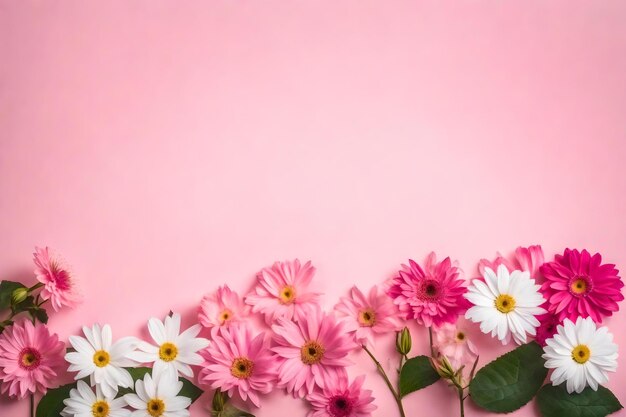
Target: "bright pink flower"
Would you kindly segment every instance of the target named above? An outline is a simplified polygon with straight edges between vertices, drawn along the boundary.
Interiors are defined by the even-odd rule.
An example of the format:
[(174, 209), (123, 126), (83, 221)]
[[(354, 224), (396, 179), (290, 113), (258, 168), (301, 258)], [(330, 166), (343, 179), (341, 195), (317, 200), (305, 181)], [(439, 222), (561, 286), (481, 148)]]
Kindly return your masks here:
[(236, 323), (240, 323), (247, 317), (249, 308), (243, 303), (243, 301), (236, 292), (231, 290), (226, 284), (218, 288), (216, 292), (204, 296), (201, 302), (198, 315), (199, 322), (205, 327), (210, 328), (214, 328), (227, 327)]
[(335, 311), (340, 321), (344, 322), (346, 326), (346, 330), (354, 334), (357, 343), (373, 346), (375, 334), (381, 334), (398, 331), (403, 327), (399, 315), (397, 308), (388, 296), (383, 292), (379, 292), (376, 286), (372, 287), (367, 298), (355, 285), (350, 292), (350, 297), (342, 297), (340, 303), (335, 306)]
[(247, 304), (251, 305), (253, 313), (259, 312), (263, 314), (267, 323), (270, 324), (280, 317), (297, 321), (315, 306), (319, 298), (319, 294), (306, 291), (316, 270), (308, 261), (303, 267), (297, 259), (292, 262), (275, 262), (272, 267), (262, 269), (257, 276), (257, 284), (253, 292), (247, 295), (245, 300)]
[(531, 277), (535, 279), (540, 277), (540, 268), (544, 263), (544, 256), (543, 251), (540, 245), (532, 245), (528, 247), (519, 247), (516, 249), (512, 259), (508, 260), (499, 253), (497, 253), (496, 259), (492, 262), (486, 259), (480, 259), (478, 268), (483, 277), (485, 268), (490, 268), (496, 272), (499, 265), (505, 265), (509, 271), (519, 270), (529, 272)]
[(332, 385), (339, 377), (346, 375), (345, 366), (350, 365), (351, 361), (347, 357), (348, 353), (356, 347), (350, 334), (346, 332), (343, 324), (336, 321), (334, 316), (322, 313), (319, 309), (314, 309), (296, 323), (280, 317), (273, 326), (275, 345), (272, 349), (277, 355), (279, 385), (284, 387), (296, 397), (302, 397), (313, 392), (315, 386), (323, 388), (328, 384)]
[(343, 375), (333, 383), (322, 390), (317, 390), (306, 397), (313, 409), (307, 415), (307, 417), (369, 417), (377, 407), (373, 403), (372, 390), (363, 390), (362, 386), (365, 379), (364, 375), (357, 377), (349, 386), (347, 376)]
[(474, 344), (470, 341), (466, 330), (453, 324), (446, 323), (435, 330), (435, 347), (440, 354), (445, 355), (455, 369), (459, 369), (463, 365), (469, 370), (478, 355), (477, 349)]
[(463, 296), (467, 291), (466, 283), (460, 276), (460, 270), (448, 257), (437, 264), (435, 252), (431, 252), (427, 257), (423, 270), (414, 260), (409, 260), (409, 266), (403, 264), (398, 276), (392, 279), (388, 291), (389, 296), (393, 298), (395, 303), (407, 319), (416, 319), (418, 323), (429, 327), (434, 325), (439, 326), (446, 322), (454, 323), (459, 315), (464, 313), (470, 304)]
[(547, 313), (536, 317), (540, 324), (538, 328), (537, 326), (535, 340), (542, 346), (546, 345), (545, 341), (553, 337), (557, 332), (557, 326), (562, 324), (562, 323), (555, 314)]
[(223, 327), (215, 334), (211, 345), (201, 353), (205, 360), (199, 375), (199, 381), (209, 385), (214, 389), (219, 388), (230, 396), (237, 394), (245, 402), (248, 397), (255, 406), (260, 406), (259, 394), (266, 394), (273, 389), (276, 377), (273, 354), (269, 348), (269, 339), (263, 333), (253, 337), (251, 329), (246, 326), (237, 326)]
[(582, 251), (566, 249), (563, 255), (556, 255), (554, 261), (543, 265), (541, 271), (546, 279), (541, 289), (548, 302), (548, 310), (557, 316), (559, 321), (563, 321), (566, 317), (575, 322), (578, 317), (591, 317), (595, 323), (601, 323), (603, 316), (610, 316), (619, 309), (617, 302), (624, 300), (621, 289), (624, 285), (614, 264), (602, 264), (602, 259), (599, 252), (592, 256), (586, 249)]
[(34, 324), (27, 319), (6, 328), (0, 336), (0, 384), (2, 393), (7, 393), (12, 397), (24, 398), (29, 393), (45, 393), (52, 384), (53, 380), (57, 375), (60, 367), (64, 364), (65, 344), (58, 339), (56, 334), (51, 335), (47, 327), (40, 323)]
[(58, 256), (51, 256), (48, 247), (43, 249), (36, 247), (34, 255), (35, 273), (37, 278), (44, 286), (40, 293), (42, 298), (50, 301), (55, 311), (59, 311), (64, 306), (73, 307), (80, 302), (80, 298), (77, 293), (70, 273)]

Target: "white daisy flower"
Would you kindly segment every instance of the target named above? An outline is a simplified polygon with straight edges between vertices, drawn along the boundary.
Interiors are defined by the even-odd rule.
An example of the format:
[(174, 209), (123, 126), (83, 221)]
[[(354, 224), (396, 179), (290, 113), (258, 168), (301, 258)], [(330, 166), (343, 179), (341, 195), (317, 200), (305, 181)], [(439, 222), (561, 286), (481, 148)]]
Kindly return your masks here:
[(114, 397), (118, 391), (118, 386), (129, 388), (133, 386), (133, 380), (129, 372), (122, 367), (135, 366), (136, 362), (129, 359), (129, 354), (137, 347), (138, 341), (135, 337), (125, 337), (112, 344), (112, 334), (111, 327), (107, 324), (101, 328), (97, 323), (91, 328), (83, 326), (83, 332), (87, 339), (79, 336), (70, 336), (69, 341), (76, 352), (70, 352), (65, 355), (65, 360), (70, 363), (67, 371), (78, 372), (75, 376), (75, 381), (90, 375), (90, 385), (100, 384), (104, 397)]
[(546, 302), (539, 290), (540, 286), (530, 277), (529, 273), (516, 270), (510, 273), (504, 265), (500, 265), (496, 274), (491, 268), (485, 268), (484, 275), (485, 282), (479, 279), (473, 280), (465, 296), (474, 305), (466, 312), (465, 317), (476, 323), (480, 323), (480, 328), (483, 333), (491, 333), (491, 337), (497, 337), (504, 344), (509, 343), (512, 335), (517, 344), (525, 343), (527, 339), (527, 334), (536, 335), (536, 329), (540, 323), (535, 317), (546, 312), (540, 305)]
[(575, 324), (570, 320), (565, 318), (563, 325), (557, 326), (557, 333), (550, 339), (546, 340), (543, 357), (546, 361), (546, 368), (555, 369), (550, 378), (553, 385), (558, 385), (566, 381), (566, 386), (568, 393), (581, 393), (588, 385), (595, 391), (599, 385), (608, 382), (607, 372), (615, 372), (617, 368), (618, 348), (617, 344), (613, 343), (613, 335), (609, 333), (607, 327), (596, 328), (596, 325), (590, 317), (584, 319), (579, 317)]
[(138, 346), (139, 351), (133, 352), (130, 357), (142, 363), (154, 363), (153, 368), (155, 372), (159, 374), (166, 370), (173, 370), (175, 374), (179, 373), (188, 377), (193, 377), (193, 371), (190, 365), (200, 365), (204, 360), (197, 352), (207, 347), (209, 343), (208, 339), (196, 337), (201, 329), (201, 325), (195, 325), (180, 333), (181, 316), (175, 313), (166, 317), (164, 322), (152, 317), (148, 322), (148, 329), (151, 336), (158, 346), (155, 346), (142, 341)]
[(64, 400), (65, 407), (60, 414), (65, 417), (85, 416), (102, 417), (130, 417), (131, 411), (124, 408), (127, 404), (123, 398), (114, 398), (103, 395), (99, 385), (97, 385), (95, 394), (85, 381), (79, 380), (76, 388), (71, 389), (70, 394), (70, 398)]
[(183, 382), (179, 380), (177, 374), (168, 370), (160, 373), (153, 370), (153, 376), (146, 374), (143, 379), (137, 380), (135, 386), (135, 393), (127, 394), (123, 396), (128, 405), (136, 410), (132, 414), (133, 417), (189, 417), (190, 415), (188, 408), (191, 403), (191, 398), (176, 395), (182, 390)]

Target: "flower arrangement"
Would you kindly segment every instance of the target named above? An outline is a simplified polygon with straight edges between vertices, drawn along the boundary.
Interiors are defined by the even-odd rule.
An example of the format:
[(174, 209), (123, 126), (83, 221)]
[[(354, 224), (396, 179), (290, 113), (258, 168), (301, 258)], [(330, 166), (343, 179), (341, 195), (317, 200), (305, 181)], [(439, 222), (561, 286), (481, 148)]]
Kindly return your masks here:
[[(67, 265), (47, 248), (37, 248), (34, 255), (36, 284), (30, 287), (11, 281), (0, 282), (0, 308), (7, 313), (0, 325), (0, 392), (14, 399), (31, 398), (31, 414), (40, 417), (189, 417), (189, 407), (206, 389), (214, 392), (209, 411), (215, 417), (252, 416), (253, 409), (262, 406), (264, 395), (277, 389), (309, 403), (308, 417), (369, 417), (378, 409), (364, 375), (351, 379), (346, 372), (356, 354), (369, 356), (389, 391), (396, 403), (400, 417), (405, 417), (403, 398), (442, 380), (457, 398), (461, 417), (467, 400), (492, 413), (509, 413), (536, 399), (541, 417), (606, 416), (622, 408), (616, 396), (603, 386), (617, 367), (617, 346), (603, 321), (619, 309), (623, 284), (615, 265), (602, 263), (602, 255), (568, 249), (547, 263), (541, 246), (518, 247), (510, 259), (499, 254), (494, 260), (481, 259), (478, 265), (480, 276), (466, 281), (458, 264), (447, 257), (439, 262), (432, 252), (421, 265), (412, 259), (392, 278), (366, 291), (355, 286), (328, 312), (320, 307), (321, 294), (314, 292), (315, 267), (295, 261), (277, 262), (259, 272), (253, 289), (244, 297), (225, 285), (201, 298), (197, 323), (183, 330), (180, 315), (172, 312), (162, 319), (150, 318), (147, 324), (151, 342), (132, 337), (113, 338), (112, 326), (96, 324), (82, 327), (82, 335), (71, 335), (67, 345), (47, 328), (47, 303), (54, 311), (80, 303), (75, 280)], [(480, 367), (478, 348), (468, 337), (467, 326), (475, 324), (496, 342), (512, 347), (508, 353)], [(381, 337), (395, 337), (398, 367), (393, 376), (376, 357), (376, 342)], [(412, 321), (427, 328), (429, 355), (410, 356), (414, 342), (406, 324)], [(58, 387), (62, 370), (72, 373), (75, 381)], [(36, 408), (34, 394), (43, 395)], [(208, 338), (199, 336), (204, 328)]]

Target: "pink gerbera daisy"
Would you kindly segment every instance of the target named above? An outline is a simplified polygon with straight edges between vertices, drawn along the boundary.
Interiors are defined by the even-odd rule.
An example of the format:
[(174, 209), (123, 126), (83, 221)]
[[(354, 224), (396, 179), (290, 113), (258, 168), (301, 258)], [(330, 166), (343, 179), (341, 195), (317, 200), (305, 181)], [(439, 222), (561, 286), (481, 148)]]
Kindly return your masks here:
[(455, 369), (459, 369), (462, 365), (470, 369), (478, 354), (477, 347), (469, 340), (467, 331), (463, 328), (453, 324), (446, 323), (435, 331), (435, 346), (438, 352), (446, 357)]
[(216, 329), (222, 327), (227, 327), (233, 324), (242, 322), (248, 314), (248, 308), (236, 292), (231, 290), (226, 284), (217, 289), (214, 293), (204, 296), (200, 305), (198, 317), (199, 321), (204, 327)]
[(460, 269), (447, 257), (442, 262), (436, 263), (436, 256), (433, 252), (428, 255), (423, 270), (414, 260), (409, 260), (409, 266), (403, 264), (398, 276), (392, 279), (388, 291), (389, 296), (393, 298), (394, 302), (407, 319), (416, 319), (418, 323), (429, 327), (434, 325), (439, 326), (444, 323), (454, 323), (459, 315), (464, 313), (469, 306), (468, 301), (463, 296), (467, 291), (466, 283), (460, 276)]
[(269, 325), (275, 320), (280, 317), (297, 321), (318, 302), (319, 294), (306, 291), (314, 275), (315, 269), (309, 261), (302, 266), (297, 258), (294, 262), (277, 262), (271, 267), (262, 269), (257, 276), (257, 284), (254, 290), (246, 296), (245, 302), (252, 306), (252, 311), (262, 313)]
[(528, 247), (519, 247), (516, 249), (512, 259), (510, 260), (497, 253), (496, 259), (492, 262), (486, 259), (481, 259), (479, 262), (479, 271), (484, 277), (485, 268), (489, 268), (496, 272), (500, 265), (504, 265), (511, 272), (515, 270), (525, 271), (530, 273), (530, 277), (535, 279), (540, 277), (540, 268), (544, 263), (544, 254), (540, 245), (532, 245)]
[(352, 338), (346, 331), (343, 324), (336, 321), (334, 316), (322, 313), (319, 309), (315, 309), (296, 323), (280, 317), (272, 328), (276, 345), (272, 349), (277, 355), (279, 385), (283, 386), (296, 397), (302, 397), (306, 394), (312, 393), (315, 386), (323, 388), (328, 383), (332, 384), (340, 377), (346, 374), (345, 366), (350, 365), (351, 361), (347, 357), (348, 353), (356, 347)]
[(24, 398), (28, 392), (33, 393), (45, 393), (52, 384), (53, 379), (57, 376), (59, 369), (64, 363), (63, 356), (65, 352), (65, 344), (61, 342), (56, 334), (51, 335), (47, 327), (40, 323), (34, 324), (29, 321), (25, 320), (20, 323), (16, 323), (6, 328), (0, 336), (0, 380), (1, 392), (13, 397)]
[(43, 284), (43, 288), (40, 293), (42, 298), (50, 301), (55, 311), (59, 311), (64, 306), (73, 307), (80, 302), (80, 298), (77, 293), (70, 273), (67, 267), (63, 263), (61, 259), (57, 256), (50, 255), (48, 246), (43, 249), (36, 247), (34, 255), (35, 270), (36, 278)]
[(625, 298), (620, 291), (624, 285), (614, 264), (602, 264), (601, 255), (597, 253), (593, 256), (586, 250), (581, 251), (566, 249), (563, 255), (556, 255), (554, 261), (543, 265), (541, 271), (546, 279), (541, 289), (548, 302), (548, 310), (557, 316), (559, 321), (563, 321), (566, 317), (575, 322), (578, 317), (591, 317), (595, 323), (601, 323), (603, 316), (610, 316), (619, 309), (617, 303)]
[(346, 330), (354, 334), (356, 342), (362, 345), (373, 346), (375, 334), (381, 334), (398, 331), (403, 327), (399, 317), (398, 309), (384, 292), (379, 292), (376, 286), (372, 287), (367, 297), (355, 286), (350, 290), (350, 297), (342, 297), (340, 303), (335, 306), (335, 310), (340, 321), (344, 322), (346, 326)]
[(369, 417), (377, 407), (373, 403), (372, 390), (363, 390), (362, 386), (365, 379), (364, 375), (358, 377), (349, 385), (347, 376), (343, 375), (332, 384), (322, 390), (317, 390), (306, 397), (312, 408), (307, 415), (307, 417)]
[(214, 389), (220, 389), (232, 397), (236, 392), (244, 402), (248, 397), (254, 405), (260, 407), (259, 394), (266, 394), (273, 389), (276, 377), (273, 354), (269, 348), (269, 340), (263, 333), (253, 337), (252, 332), (246, 325), (239, 326), (223, 327), (215, 335), (212, 343), (202, 354), (205, 360), (199, 375), (199, 381), (209, 385)]

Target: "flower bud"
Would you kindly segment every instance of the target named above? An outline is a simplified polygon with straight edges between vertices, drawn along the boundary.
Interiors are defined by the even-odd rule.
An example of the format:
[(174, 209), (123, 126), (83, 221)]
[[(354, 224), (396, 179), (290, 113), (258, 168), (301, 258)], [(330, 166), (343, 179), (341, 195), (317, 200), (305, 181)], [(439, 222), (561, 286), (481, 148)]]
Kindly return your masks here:
[(24, 287), (20, 287), (20, 288), (15, 289), (12, 294), (12, 300), (13, 304), (18, 304), (25, 300), (27, 298), (28, 294), (28, 288)]
[(441, 355), (437, 358), (429, 358), (432, 366), (439, 375), (440, 377), (446, 379), (451, 380), (456, 377), (455, 373), (456, 373), (453, 367), (445, 355)]
[(215, 415), (219, 415), (224, 409), (227, 400), (223, 392), (218, 388), (215, 392), (213, 397), (212, 404), (212, 414)]
[(396, 348), (399, 353), (403, 355), (408, 355), (410, 351), (412, 346), (412, 342), (410, 333), (407, 327), (404, 327), (401, 332), (397, 332), (396, 343)]

